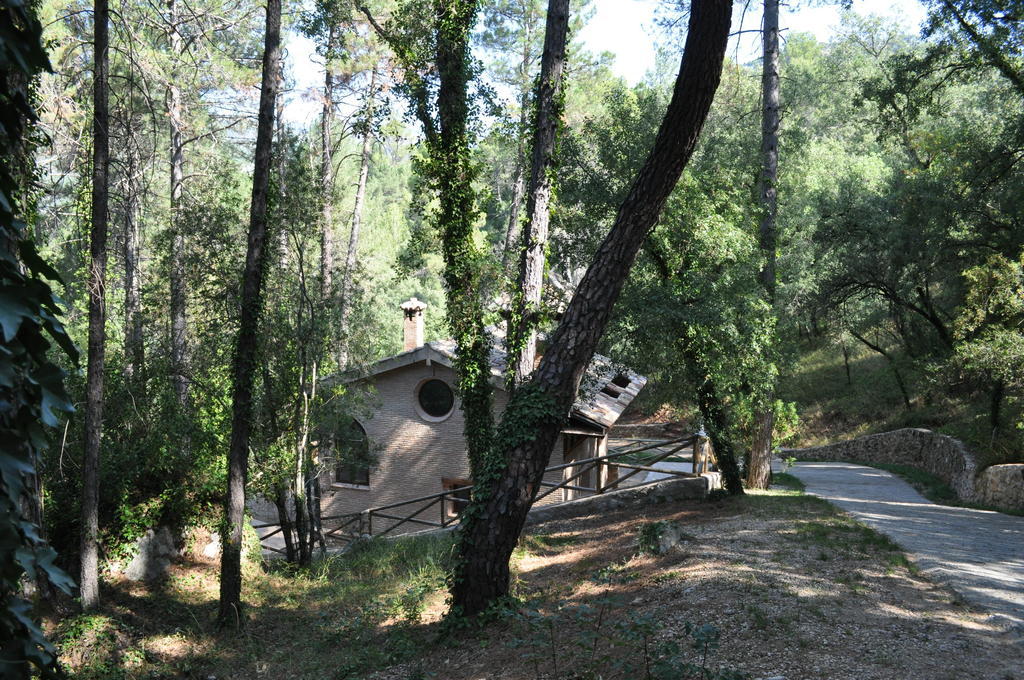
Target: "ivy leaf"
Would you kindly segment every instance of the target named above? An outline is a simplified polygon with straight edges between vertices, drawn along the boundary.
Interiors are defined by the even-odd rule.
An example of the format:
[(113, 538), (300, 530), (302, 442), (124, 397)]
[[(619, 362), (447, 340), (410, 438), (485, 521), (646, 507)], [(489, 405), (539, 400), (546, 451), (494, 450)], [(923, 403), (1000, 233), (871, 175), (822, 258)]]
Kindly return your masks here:
[(0, 327), (2, 327), (5, 342), (11, 342), (17, 334), (23, 318), (32, 318), (33, 312), (23, 301), (11, 287), (5, 286), (0, 289)]

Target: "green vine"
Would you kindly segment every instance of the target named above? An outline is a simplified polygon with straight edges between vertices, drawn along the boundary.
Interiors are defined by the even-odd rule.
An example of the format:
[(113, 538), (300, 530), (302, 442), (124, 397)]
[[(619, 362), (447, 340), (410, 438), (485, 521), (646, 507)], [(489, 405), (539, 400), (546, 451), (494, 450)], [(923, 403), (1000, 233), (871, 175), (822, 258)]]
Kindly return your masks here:
[(20, 581), (26, 576), (70, 594), (74, 585), (70, 577), (54, 564), (57, 555), (41, 536), (35, 522), (25, 514), (26, 505), (35, 505), (32, 483), (37, 458), (47, 439), (43, 425), (57, 426), (57, 412), (74, 410), (64, 387), (65, 372), (47, 357), (53, 340), (75, 361), (78, 353), (59, 320), (62, 305), (45, 279), (60, 281), (56, 271), (41, 258), (29, 236), (18, 201), (25, 185), (25, 167), (31, 167), (32, 144), (25, 134), (35, 120), (29, 84), (37, 74), (51, 69), (42, 41), (42, 30), (33, 9), (20, 0), (0, 0), (0, 330), (4, 338), (0, 359), (0, 596), (4, 602), (0, 615), (0, 675), (6, 678), (29, 678), (34, 668), (45, 677), (59, 677), (55, 650), (33, 618), (31, 603), (20, 596)]

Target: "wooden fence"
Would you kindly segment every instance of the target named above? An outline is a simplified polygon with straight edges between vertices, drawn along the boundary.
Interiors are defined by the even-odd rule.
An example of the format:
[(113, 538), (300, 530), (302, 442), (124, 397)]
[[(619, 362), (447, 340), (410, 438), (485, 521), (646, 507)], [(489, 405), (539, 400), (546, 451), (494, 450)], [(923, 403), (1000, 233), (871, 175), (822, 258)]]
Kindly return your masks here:
[[(715, 456), (705, 435), (696, 434), (667, 440), (627, 439), (628, 444), (612, 448), (607, 455), (583, 459), (546, 468), (545, 473), (562, 471), (563, 479), (559, 482), (543, 481), (534, 503), (561, 489), (585, 496), (599, 494), (618, 488), (627, 480), (643, 471), (682, 477), (696, 477), (709, 470)], [(458, 510), (466, 503), (465, 498), (471, 487), (465, 486), (382, 506), (367, 508), (361, 512), (321, 517), (322, 526), (331, 526), (324, 533), (324, 539), (344, 543), (363, 537), (383, 536), (395, 532), (399, 527), (444, 528), (459, 523)], [(691, 451), (692, 468), (690, 472), (653, 467), (657, 463), (677, 455), (686, 449)], [(282, 532), (280, 525), (268, 523), (254, 525), (256, 529), (278, 527), (260, 539), (264, 549), (283, 554), (283, 550), (266, 544), (266, 540)], [(595, 486), (584, 486), (576, 482), (592, 471), (597, 472)], [(613, 467), (616, 474), (608, 474)]]

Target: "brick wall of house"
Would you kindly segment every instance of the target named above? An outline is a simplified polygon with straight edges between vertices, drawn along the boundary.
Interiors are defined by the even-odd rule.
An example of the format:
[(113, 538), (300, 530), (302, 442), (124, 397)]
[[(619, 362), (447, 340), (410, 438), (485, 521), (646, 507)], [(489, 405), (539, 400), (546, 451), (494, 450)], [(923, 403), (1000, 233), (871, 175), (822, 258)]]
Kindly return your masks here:
[[(433, 378), (444, 380), (451, 386), (456, 382), (452, 369), (434, 362), (430, 367), (422, 362), (375, 376), (373, 383), (379, 408), (373, 417), (360, 422), (369, 437), (371, 451), (377, 456), (377, 463), (369, 471), (369, 488), (354, 488), (334, 483), (332, 467), (321, 478), (322, 512), (325, 517), (355, 512), (441, 492), (443, 478), (466, 479), (470, 476), (463, 435), (464, 419), (458, 401), (450, 416), (442, 422), (429, 422), (420, 416), (417, 409), (416, 390), (423, 381)], [(562, 463), (563, 443), (561, 435), (553, 451), (550, 466)], [(495, 393), (496, 412), (500, 413), (507, 404), (507, 393), (498, 389)], [(433, 521), (440, 520), (440, 508), (436, 506), (424, 512), (422, 518)], [(540, 505), (562, 501), (562, 490), (557, 490), (541, 501)], [(405, 524), (396, 533), (428, 528), (422, 525)], [(416, 507), (411, 505), (392, 511), (397, 515), (408, 515)], [(558, 482), (562, 474), (556, 472), (545, 475), (548, 481)], [(384, 527), (374, 524), (374, 534)], [(335, 524), (327, 520), (325, 529)]]

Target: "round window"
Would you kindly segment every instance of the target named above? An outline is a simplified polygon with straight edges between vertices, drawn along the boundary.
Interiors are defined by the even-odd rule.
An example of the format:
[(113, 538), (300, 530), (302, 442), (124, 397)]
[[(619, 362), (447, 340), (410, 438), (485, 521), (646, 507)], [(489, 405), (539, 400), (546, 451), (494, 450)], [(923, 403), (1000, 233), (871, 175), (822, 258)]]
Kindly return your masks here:
[(434, 418), (444, 418), (451, 412), (454, 406), (454, 394), (448, 384), (438, 379), (429, 379), (420, 386), (417, 397), (419, 405), (425, 415)]

